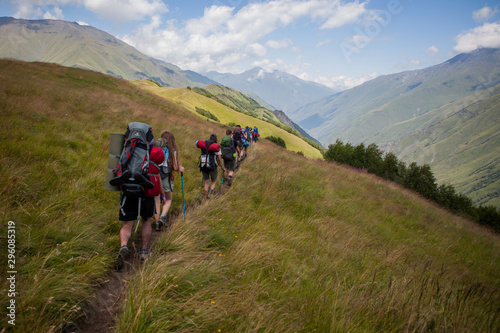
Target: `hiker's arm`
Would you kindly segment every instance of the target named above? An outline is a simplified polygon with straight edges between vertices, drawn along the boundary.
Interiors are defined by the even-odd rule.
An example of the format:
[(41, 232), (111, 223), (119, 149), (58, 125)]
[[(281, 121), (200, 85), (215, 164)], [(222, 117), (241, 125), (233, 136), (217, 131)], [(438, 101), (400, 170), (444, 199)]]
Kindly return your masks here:
[(174, 159), (173, 163), (173, 167), (174, 171), (181, 172), (181, 173), (184, 172), (184, 168), (183, 166), (179, 166), (179, 164), (177, 158), (177, 153), (174, 153), (174, 155), (173, 159)]

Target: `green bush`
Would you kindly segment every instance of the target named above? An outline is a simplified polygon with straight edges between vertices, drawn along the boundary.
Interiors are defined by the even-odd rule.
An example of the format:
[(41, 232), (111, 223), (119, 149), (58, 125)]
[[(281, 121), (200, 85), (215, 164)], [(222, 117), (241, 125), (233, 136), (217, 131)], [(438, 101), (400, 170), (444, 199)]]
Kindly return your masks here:
[(195, 109), (197, 113), (198, 113), (204, 116), (217, 122), (220, 122), (218, 118), (212, 113), (211, 112), (201, 108), (197, 107)]
[(264, 139), (266, 139), (282, 147), (286, 148), (286, 144), (284, 140), (281, 138), (279, 137), (269, 136)]

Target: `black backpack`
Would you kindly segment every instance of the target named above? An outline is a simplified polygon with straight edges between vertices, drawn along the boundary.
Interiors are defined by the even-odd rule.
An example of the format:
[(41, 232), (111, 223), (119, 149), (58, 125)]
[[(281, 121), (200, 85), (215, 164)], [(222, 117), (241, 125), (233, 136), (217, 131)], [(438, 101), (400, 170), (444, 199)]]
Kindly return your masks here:
[(234, 131), (233, 138), (236, 142), (241, 141), (242, 137), (242, 131), (240, 127), (236, 127)]
[(215, 157), (215, 153), (210, 151), (208, 149), (213, 142), (214, 144), (214, 141), (208, 140), (205, 141), (206, 147), (205, 149), (201, 149), (200, 163), (199, 165), (200, 171), (205, 172), (209, 172), (213, 171), (217, 169), (217, 166)]
[(149, 155), (153, 147), (154, 141), (153, 133), (151, 128), (148, 124), (137, 122), (131, 122), (128, 126), (125, 135), (124, 147), (117, 167), (112, 171), (116, 176), (110, 180), (110, 184), (116, 186), (120, 186), (122, 193), (125, 197), (143, 197), (143, 188), (153, 188), (154, 184), (149, 180), (148, 171), (150, 162)]

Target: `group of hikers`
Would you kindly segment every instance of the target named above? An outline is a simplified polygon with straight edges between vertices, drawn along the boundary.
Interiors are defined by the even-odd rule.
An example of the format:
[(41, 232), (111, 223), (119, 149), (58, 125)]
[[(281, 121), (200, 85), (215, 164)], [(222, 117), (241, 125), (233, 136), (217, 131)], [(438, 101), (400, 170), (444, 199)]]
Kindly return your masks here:
[[(120, 203), (119, 220), (124, 223), (120, 231), (120, 248), (115, 261), (115, 269), (120, 270), (125, 266), (125, 260), (129, 255), (128, 242), (131, 236), (135, 219), (142, 219), (141, 246), (138, 252), (141, 260), (146, 260), (150, 255), (149, 244), (154, 223), (156, 231), (167, 230), (171, 227), (171, 221), (167, 221), (167, 215), (172, 203), (174, 184), (174, 172), (183, 174), (184, 168), (180, 162), (175, 136), (170, 131), (164, 131), (156, 141), (152, 136), (152, 130), (148, 125), (141, 123), (130, 123), (125, 135), (126, 139), (118, 167), (113, 171), (116, 175), (109, 184), (120, 186)], [(257, 127), (252, 128), (247, 126), (243, 128), (237, 124), (233, 130), (228, 129), (219, 144), (217, 134), (211, 134), (209, 139), (196, 141), (196, 146), (201, 149), (199, 166), (204, 183), (204, 194), (207, 199), (214, 195), (218, 174), (218, 166), (223, 170), (222, 183), (231, 187), (235, 170), (246, 157), (248, 148), (252, 142), (256, 143), (260, 135)], [(132, 134), (146, 132), (146, 139), (132, 138)], [(138, 166), (138, 170), (133, 169), (134, 157)], [(144, 152), (135, 157), (142, 148)], [(147, 171), (145, 177), (143, 170)], [(148, 142), (145, 146), (143, 141)]]

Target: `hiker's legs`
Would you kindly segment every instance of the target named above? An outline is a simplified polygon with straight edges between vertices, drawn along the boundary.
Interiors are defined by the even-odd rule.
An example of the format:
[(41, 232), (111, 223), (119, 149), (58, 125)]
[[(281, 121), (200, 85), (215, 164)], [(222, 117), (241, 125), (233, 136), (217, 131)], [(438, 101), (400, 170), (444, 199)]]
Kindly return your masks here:
[(208, 194), (210, 184), (210, 180), (208, 179), (207, 178), (204, 182), (204, 191), (206, 197)]
[(211, 182), (210, 189), (212, 192), (215, 189), (216, 183), (218, 176), (218, 170), (216, 169), (210, 173)]
[(173, 196), (172, 192), (166, 192), (165, 195), (165, 200), (163, 205), (162, 214), (162, 215), (166, 215), (169, 210), (169, 209), (171, 206)]
[(213, 180), (210, 186), (210, 190), (212, 190), (212, 192), (215, 188), (217, 179)]
[(120, 231), (120, 245), (123, 246), (127, 246), (127, 244), (131, 236), (132, 232), (133, 224), (134, 224), (134, 220), (130, 221), (123, 222), (123, 225)]
[(240, 158), (240, 149), (239, 144), (236, 148), (237, 157), (236, 158), (236, 162), (239, 162)]
[(155, 221), (158, 221), (160, 216), (161, 206), (160, 197), (159, 195), (154, 197), (155, 201), (155, 212), (154, 217)]
[(146, 219), (146, 221), (145, 222), (143, 217), (142, 222), (142, 249), (148, 249), (148, 245), (151, 237), (152, 229), (151, 222), (151, 218)]

